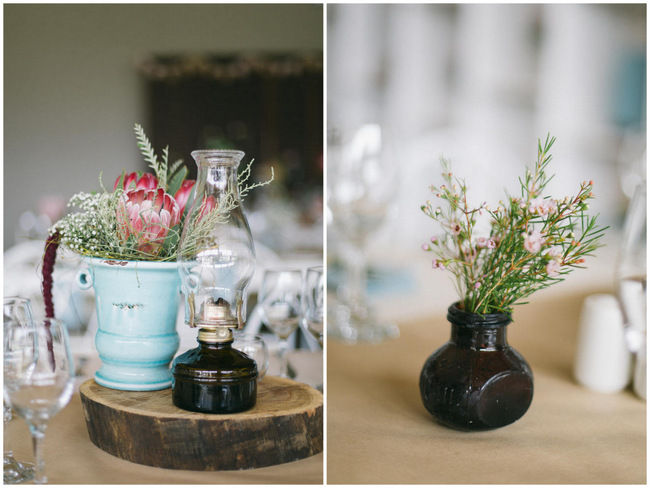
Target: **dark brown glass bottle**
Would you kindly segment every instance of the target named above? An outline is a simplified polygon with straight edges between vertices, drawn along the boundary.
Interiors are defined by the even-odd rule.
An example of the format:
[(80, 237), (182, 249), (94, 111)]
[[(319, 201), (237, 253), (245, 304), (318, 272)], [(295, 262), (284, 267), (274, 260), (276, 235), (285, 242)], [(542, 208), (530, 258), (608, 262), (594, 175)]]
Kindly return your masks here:
[(221, 342), (208, 342), (199, 340), (199, 346), (178, 356), (172, 364), (172, 398), (174, 405), (185, 410), (206, 413), (232, 413), (244, 411), (253, 407), (256, 402), (258, 370), (255, 361), (244, 353), (232, 348), (232, 340)]
[(454, 304), (449, 308), (447, 317), (451, 324), (451, 339), (427, 359), (420, 375), (420, 390), (424, 405), (437, 421), (444, 425), (460, 430), (488, 430), (508, 425), (523, 416), (532, 401), (533, 389), (533, 378), (531, 369), (523, 357), (506, 342), (506, 327), (511, 321), (509, 314), (501, 313), (480, 315), (463, 312)]

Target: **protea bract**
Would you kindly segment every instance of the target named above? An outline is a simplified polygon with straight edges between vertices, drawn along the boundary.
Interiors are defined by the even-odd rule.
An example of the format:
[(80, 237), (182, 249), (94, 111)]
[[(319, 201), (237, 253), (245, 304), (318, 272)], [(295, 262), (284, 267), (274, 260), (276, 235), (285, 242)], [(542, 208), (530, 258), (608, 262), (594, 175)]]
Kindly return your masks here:
[(122, 244), (126, 244), (129, 239), (134, 237), (138, 251), (152, 255), (158, 254), (170, 230), (180, 222), (180, 208), (175, 199), (161, 188), (151, 190), (139, 189), (126, 191), (122, 196), (117, 209), (117, 228), (119, 237)]

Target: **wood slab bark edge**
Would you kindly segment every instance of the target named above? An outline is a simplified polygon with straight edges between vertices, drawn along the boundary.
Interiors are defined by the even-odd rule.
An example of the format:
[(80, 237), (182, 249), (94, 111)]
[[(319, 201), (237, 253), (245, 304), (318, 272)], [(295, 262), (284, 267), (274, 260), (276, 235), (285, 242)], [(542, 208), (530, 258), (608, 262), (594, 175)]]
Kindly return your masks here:
[(307, 385), (290, 380), (267, 376), (258, 385), (257, 405), (251, 410), (235, 414), (215, 415), (190, 412), (179, 409), (172, 404), (171, 389), (146, 392), (134, 392), (109, 389), (89, 380), (79, 386), (87, 429), (91, 442), (101, 449), (119, 458), (135, 463), (164, 468), (206, 471), (252, 469), (295, 461), (323, 452), (323, 398), (321, 393)]

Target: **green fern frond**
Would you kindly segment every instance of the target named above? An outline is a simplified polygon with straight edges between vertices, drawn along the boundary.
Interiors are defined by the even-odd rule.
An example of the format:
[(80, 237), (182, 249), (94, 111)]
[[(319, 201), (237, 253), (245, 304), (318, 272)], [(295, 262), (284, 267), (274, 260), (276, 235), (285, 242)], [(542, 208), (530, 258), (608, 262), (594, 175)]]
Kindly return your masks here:
[(136, 123), (134, 128), (136, 135), (138, 148), (139, 148), (145, 160), (155, 172), (156, 176), (160, 181), (159, 174), (161, 170), (161, 166), (154, 151), (153, 147), (146, 135), (141, 125)]
[(184, 160), (182, 159), (177, 159), (168, 169), (168, 177), (170, 177), (174, 175), (179, 169), (184, 162)]

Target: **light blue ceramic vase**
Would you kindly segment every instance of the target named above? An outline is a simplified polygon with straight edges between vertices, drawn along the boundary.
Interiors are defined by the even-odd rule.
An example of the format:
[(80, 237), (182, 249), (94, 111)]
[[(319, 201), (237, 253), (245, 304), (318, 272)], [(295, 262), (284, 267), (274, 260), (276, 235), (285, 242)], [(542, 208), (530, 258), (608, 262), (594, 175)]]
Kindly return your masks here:
[(88, 266), (77, 273), (77, 284), (82, 288), (94, 287), (98, 326), (95, 343), (103, 366), (95, 373), (95, 381), (105, 387), (122, 390), (143, 391), (164, 389), (171, 386), (172, 377), (169, 366), (179, 346), (180, 339), (176, 329), (177, 314), (180, 301), (180, 279), (176, 262), (118, 261), (91, 258), (85, 260)]

